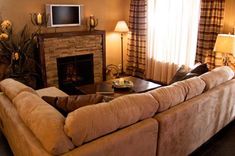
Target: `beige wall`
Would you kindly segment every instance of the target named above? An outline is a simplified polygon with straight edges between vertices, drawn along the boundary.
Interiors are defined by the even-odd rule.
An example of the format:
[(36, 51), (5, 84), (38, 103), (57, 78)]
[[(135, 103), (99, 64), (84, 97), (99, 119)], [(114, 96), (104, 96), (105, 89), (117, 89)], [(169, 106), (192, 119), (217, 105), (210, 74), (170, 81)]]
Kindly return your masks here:
[[(80, 4), (84, 4), (84, 16), (87, 17), (91, 14), (94, 14), (99, 20), (99, 24), (97, 29), (101, 29), (107, 32), (106, 40), (106, 44), (107, 56), (106, 55), (107, 64), (120, 64), (120, 34), (113, 32), (115, 25), (118, 20), (124, 20), (128, 21), (130, 0), (0, 0), (0, 12), (1, 16), (5, 19), (5, 18), (10, 19), (14, 23), (14, 27), (16, 31), (22, 28), (24, 24), (28, 24), (31, 26), (31, 30), (35, 30), (35, 27), (31, 25), (30, 18), (30, 13), (35, 12), (43, 12), (45, 7), (44, 8), (44, 4), (55, 3), (61, 3), (66, 4), (71, 3)], [(225, 11), (224, 28), (223, 33), (232, 33), (235, 26), (235, 0), (226, 0), (225, 7)], [(83, 27), (77, 27), (62, 29), (57, 29), (57, 31), (61, 31), (80, 30), (84, 29), (84, 25)], [(127, 36), (124, 36), (124, 52), (125, 52), (124, 56), (126, 59), (126, 46)], [(43, 32), (52, 32), (56, 30), (47, 28)]]
[[(15, 31), (19, 31), (23, 27), (24, 23), (30, 25), (32, 31), (36, 29), (30, 22), (30, 13), (39, 12), (44, 12), (45, 6), (43, 5), (48, 4), (58, 3), (65, 4), (84, 4), (84, 17), (89, 17), (90, 13), (94, 15), (99, 19), (99, 23), (96, 29), (104, 30), (107, 32), (106, 41), (106, 58), (107, 64), (120, 64), (120, 34), (113, 32), (117, 21), (120, 20), (128, 20), (128, 17), (130, 0), (0, 0), (0, 12), (1, 16), (5, 19), (9, 19), (13, 22)], [(80, 26), (82, 27), (59, 28), (56, 29), (57, 32), (62, 31), (80, 30), (84, 30), (86, 26)], [(53, 28), (46, 28), (42, 30), (45, 32), (53, 32), (56, 30)], [(125, 41), (124, 45), (125, 55), (126, 53), (126, 35), (123, 41)]]
[(234, 33), (235, 23), (235, 0), (225, 0), (225, 11), (224, 26), (224, 33)]

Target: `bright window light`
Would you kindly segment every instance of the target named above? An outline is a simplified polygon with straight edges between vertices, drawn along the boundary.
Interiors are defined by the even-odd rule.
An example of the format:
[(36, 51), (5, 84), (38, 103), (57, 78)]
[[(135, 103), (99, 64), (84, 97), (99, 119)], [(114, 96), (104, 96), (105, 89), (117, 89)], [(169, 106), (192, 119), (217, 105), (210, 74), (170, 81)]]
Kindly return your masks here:
[(178, 64), (185, 64), (191, 66), (194, 64), (196, 52), (196, 48), (198, 29), (200, 14), (200, 0), (148, 0), (148, 57), (157, 61), (173, 63)]

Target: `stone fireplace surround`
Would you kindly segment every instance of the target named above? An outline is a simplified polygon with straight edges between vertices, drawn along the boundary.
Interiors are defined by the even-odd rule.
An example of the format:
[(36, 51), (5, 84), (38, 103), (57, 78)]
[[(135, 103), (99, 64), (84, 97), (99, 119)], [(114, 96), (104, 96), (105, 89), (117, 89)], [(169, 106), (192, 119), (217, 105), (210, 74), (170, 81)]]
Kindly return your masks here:
[(42, 67), (42, 71), (43, 87), (55, 86), (59, 87), (58, 79), (57, 62), (57, 58), (82, 55), (89, 54), (93, 54), (94, 70), (94, 82), (100, 82), (105, 80), (105, 68), (106, 64), (105, 59), (105, 31), (97, 30), (95, 31), (91, 31), (65, 32), (51, 33), (43, 34), (39, 36), (40, 53), (40, 62)]

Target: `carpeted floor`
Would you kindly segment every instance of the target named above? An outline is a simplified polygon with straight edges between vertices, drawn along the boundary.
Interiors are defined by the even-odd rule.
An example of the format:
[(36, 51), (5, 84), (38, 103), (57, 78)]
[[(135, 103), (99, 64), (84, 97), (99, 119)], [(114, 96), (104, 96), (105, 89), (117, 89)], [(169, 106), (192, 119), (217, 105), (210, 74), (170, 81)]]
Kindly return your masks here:
[[(235, 156), (235, 121), (234, 121), (231, 123), (222, 130), (211, 139), (200, 147), (189, 156)], [(13, 156), (13, 155), (10, 149), (4, 136), (3, 136), (1, 132), (0, 133), (0, 156)]]

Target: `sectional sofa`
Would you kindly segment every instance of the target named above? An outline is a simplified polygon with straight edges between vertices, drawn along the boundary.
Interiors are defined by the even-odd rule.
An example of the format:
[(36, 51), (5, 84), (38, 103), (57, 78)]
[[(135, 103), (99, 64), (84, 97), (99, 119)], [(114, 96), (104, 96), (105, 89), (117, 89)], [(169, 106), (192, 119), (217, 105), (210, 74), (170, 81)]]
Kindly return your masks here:
[(0, 86), (2, 93), (0, 96), (0, 128), (6, 137), (15, 156), (47, 156), (51, 155), (76, 156), (158, 156), (172, 155), (177, 156), (188, 155), (209, 139), (235, 118), (235, 87), (234, 72), (227, 66), (217, 68), (198, 77), (191, 78), (168, 86), (159, 88), (145, 93), (128, 95), (117, 98), (109, 102), (82, 107), (70, 113), (65, 117), (61, 114), (53, 107), (41, 99), (41, 96), (69, 96), (55, 87), (46, 88), (36, 91), (12, 79), (6, 79), (0, 82)]

